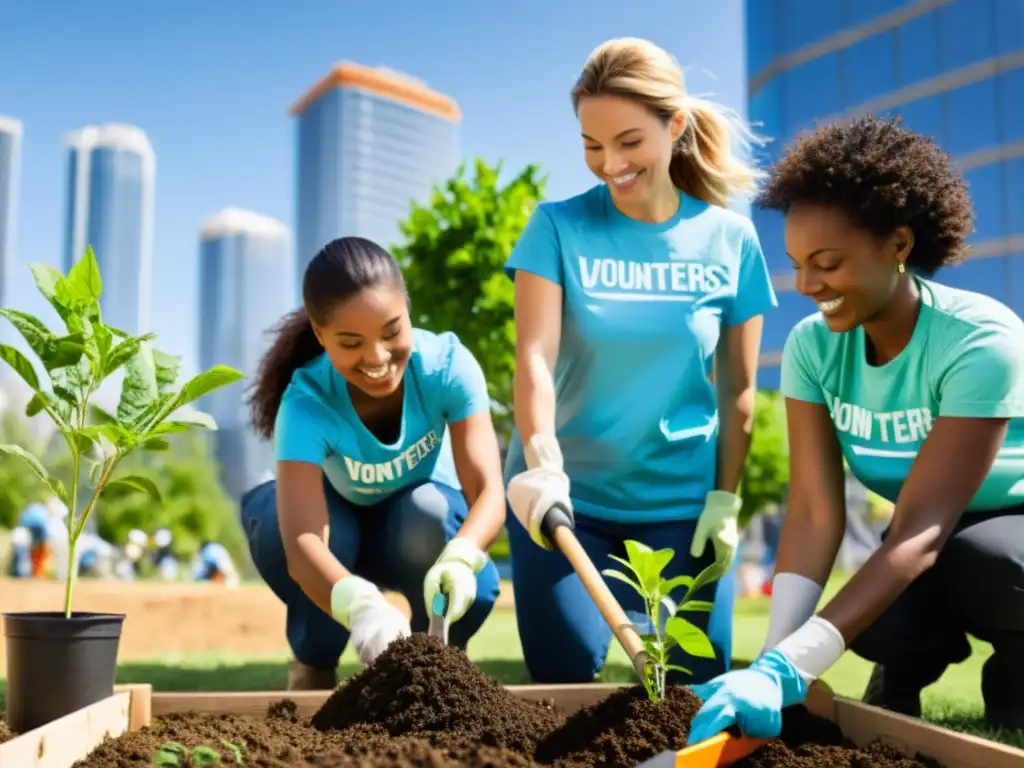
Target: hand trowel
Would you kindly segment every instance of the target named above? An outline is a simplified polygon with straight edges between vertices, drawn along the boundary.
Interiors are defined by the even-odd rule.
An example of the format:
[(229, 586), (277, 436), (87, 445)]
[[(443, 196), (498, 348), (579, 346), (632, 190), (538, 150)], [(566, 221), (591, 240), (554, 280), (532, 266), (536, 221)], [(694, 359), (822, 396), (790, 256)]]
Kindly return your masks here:
[(433, 598), (431, 609), (431, 614), (428, 631), (429, 634), (438, 638), (446, 645), (448, 641), (449, 620), (447, 615), (449, 604), (449, 597), (445, 592), (441, 591)]

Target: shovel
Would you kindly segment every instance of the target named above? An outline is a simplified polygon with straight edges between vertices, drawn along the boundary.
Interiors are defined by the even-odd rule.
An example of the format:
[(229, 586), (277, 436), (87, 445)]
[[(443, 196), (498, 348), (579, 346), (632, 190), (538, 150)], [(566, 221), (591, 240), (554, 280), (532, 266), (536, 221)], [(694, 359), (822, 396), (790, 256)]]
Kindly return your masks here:
[(635, 671), (642, 683), (646, 678), (645, 671), (650, 660), (639, 633), (616, 600), (603, 578), (573, 533), (573, 524), (568, 511), (561, 503), (555, 503), (546, 513), (541, 526), (544, 536), (558, 548), (570, 563), (619, 642), (631, 660)]
[(448, 640), (449, 620), (447, 615), (449, 604), (449, 596), (444, 591), (440, 591), (433, 599), (431, 609), (431, 615), (428, 630), (429, 635), (439, 638), (447, 646)]

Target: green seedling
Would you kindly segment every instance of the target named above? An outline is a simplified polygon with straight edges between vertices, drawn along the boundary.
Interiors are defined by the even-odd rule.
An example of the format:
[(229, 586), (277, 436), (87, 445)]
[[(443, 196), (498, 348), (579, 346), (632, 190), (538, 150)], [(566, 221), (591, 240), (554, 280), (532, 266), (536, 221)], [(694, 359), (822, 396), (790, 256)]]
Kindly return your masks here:
[[(222, 757), (219, 751), (206, 746), (197, 746), (190, 749), (177, 742), (166, 742), (158, 748), (152, 759), (152, 767), (157, 768), (199, 768), (206, 766), (222, 765)], [(221, 739), (221, 743), (233, 751), (235, 765), (242, 765), (242, 747), (238, 744)]]
[[(64, 603), (64, 616), (71, 618), (77, 542), (103, 491), (115, 486), (149, 494), (157, 502), (161, 491), (149, 477), (129, 474), (113, 477), (120, 461), (135, 449), (166, 450), (169, 446), (165, 436), (195, 428), (216, 429), (216, 423), (210, 415), (194, 411), (185, 416), (177, 411), (213, 391), (242, 379), (243, 373), (219, 364), (178, 386), (181, 359), (155, 349), (150, 344), (154, 334), (132, 336), (103, 322), (99, 305), (103, 286), (98, 264), (91, 246), (87, 248), (82, 258), (65, 274), (51, 266), (39, 263), (29, 264), (37, 288), (55, 310), (67, 330), (62, 336), (51, 331), (40, 319), (28, 313), (5, 308), (0, 313), (16, 327), (41, 364), (48, 380), (43, 382), (29, 359), (13, 346), (0, 345), (0, 357), (21, 376), (34, 393), (25, 411), (28, 418), (45, 411), (63, 437), (71, 456), (70, 490), (59, 478), (50, 475), (40, 459), (19, 445), (0, 445), (0, 451), (19, 457), (68, 508), (67, 523), (69, 541)], [(124, 372), (116, 413), (109, 413), (90, 402), (104, 381), (120, 370)], [(87, 471), (92, 490), (84, 489), (85, 504), (79, 504), (83, 469)]]
[[(676, 552), (669, 548), (655, 550), (636, 540), (625, 540), (627, 560), (611, 554), (610, 558), (622, 564), (632, 575), (610, 568), (602, 571), (603, 575), (629, 584), (642, 598), (652, 631), (640, 634), (650, 661), (645, 672), (644, 685), (650, 699), (655, 702), (664, 698), (667, 673), (671, 670), (692, 674), (691, 670), (669, 662), (669, 655), (676, 646), (691, 656), (699, 658), (715, 658), (715, 652), (705, 632), (680, 614), (688, 612), (710, 612), (713, 606), (711, 602), (691, 599), (703, 585), (714, 581), (722, 575), (722, 571), (717, 565), (711, 565), (695, 577), (683, 575), (668, 579), (663, 578), (662, 573)], [(678, 602), (673, 599), (672, 591), (685, 587), (686, 592)], [(662, 625), (661, 616), (663, 609), (669, 616)]]

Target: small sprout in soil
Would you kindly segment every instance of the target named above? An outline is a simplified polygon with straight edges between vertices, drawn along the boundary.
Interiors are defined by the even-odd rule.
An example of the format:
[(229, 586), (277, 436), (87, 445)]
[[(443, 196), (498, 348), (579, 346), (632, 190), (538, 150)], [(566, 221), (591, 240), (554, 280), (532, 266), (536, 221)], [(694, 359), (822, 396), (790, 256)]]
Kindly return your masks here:
[[(644, 685), (649, 698), (653, 701), (664, 699), (667, 672), (671, 670), (692, 674), (691, 670), (668, 662), (670, 652), (676, 647), (695, 658), (715, 658), (715, 652), (705, 632), (679, 614), (685, 612), (710, 612), (713, 606), (711, 602), (690, 599), (701, 587), (721, 577), (722, 569), (713, 563), (696, 577), (683, 575), (668, 579), (662, 578), (662, 572), (676, 552), (670, 548), (655, 550), (636, 540), (626, 540), (625, 544), (628, 560), (611, 554), (610, 558), (624, 565), (634, 576), (611, 568), (601, 571), (604, 575), (625, 582), (635, 589), (644, 601), (645, 611), (653, 631), (641, 634), (645, 649), (651, 661), (645, 674)], [(685, 586), (686, 592), (678, 604), (671, 596), (672, 591)], [(663, 608), (669, 616), (663, 626), (660, 617)]]
[[(205, 766), (222, 765), (220, 752), (207, 746), (196, 746), (190, 751), (183, 745), (177, 742), (167, 742), (160, 746), (153, 756), (152, 765), (156, 768), (178, 768), (183, 765), (192, 768), (199, 768)], [(243, 765), (241, 745), (221, 739), (221, 743), (233, 751), (235, 765)], [(183, 762), (187, 758), (187, 763)]]
[[(180, 409), (212, 391), (241, 380), (243, 373), (220, 364), (195, 376), (178, 388), (181, 359), (150, 347), (154, 334), (134, 336), (104, 323), (101, 314), (103, 283), (94, 251), (90, 246), (66, 274), (49, 265), (34, 262), (29, 266), (38, 289), (64, 323), (66, 334), (55, 333), (38, 318), (26, 312), (2, 307), (0, 314), (16, 327), (46, 373), (42, 380), (36, 367), (19, 349), (0, 343), (0, 356), (34, 392), (25, 410), (28, 418), (44, 411), (64, 439), (71, 457), (71, 477), (62, 479), (49, 473), (40, 459), (19, 445), (0, 445), (0, 452), (21, 458), (67, 509), (68, 561), (64, 594), (64, 615), (70, 619), (77, 560), (77, 543), (103, 492), (115, 486), (148, 494), (159, 503), (160, 488), (146, 475), (113, 475), (121, 460), (133, 450), (168, 450), (166, 436), (196, 428), (217, 429), (214, 419), (203, 412), (181, 413)], [(123, 372), (119, 401), (113, 414), (98, 407), (92, 400), (106, 380)], [(81, 482), (83, 469), (87, 471), (92, 490)], [(87, 492), (81, 505), (80, 489)]]

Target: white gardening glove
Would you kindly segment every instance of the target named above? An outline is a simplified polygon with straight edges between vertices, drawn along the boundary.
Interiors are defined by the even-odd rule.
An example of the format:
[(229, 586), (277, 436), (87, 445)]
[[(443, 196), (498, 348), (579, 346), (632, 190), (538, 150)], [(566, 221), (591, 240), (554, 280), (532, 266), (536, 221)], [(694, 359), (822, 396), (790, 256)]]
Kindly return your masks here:
[(791, 572), (781, 572), (774, 575), (767, 634), (762, 653), (775, 648), (778, 643), (804, 625), (814, 614), (818, 603), (824, 591), (822, 586), (807, 577)]
[(553, 550), (554, 546), (542, 533), (541, 526), (548, 511), (557, 503), (565, 507), (567, 513), (572, 519), (572, 506), (569, 495), (570, 485), (568, 476), (564, 473), (562, 455), (556, 439), (552, 436), (536, 434), (524, 448), (527, 470), (514, 476), (509, 483), (507, 491), (509, 503), (517, 519), (529, 533), (533, 541), (544, 549)]
[(477, 589), (476, 574), (487, 564), (488, 555), (467, 539), (457, 537), (450, 540), (435, 563), (427, 573), (423, 585), (426, 608), (429, 616), (435, 597), (442, 591), (448, 595), (449, 600), (447, 617), (450, 622), (454, 622), (463, 617), (475, 600)]
[(739, 496), (725, 491), (715, 490), (707, 494), (704, 508), (699, 518), (691, 543), (690, 555), (695, 558), (700, 557), (710, 539), (715, 550), (715, 564), (724, 574), (731, 568), (739, 543), (738, 516), (743, 503)]
[(409, 620), (398, 608), (388, 603), (378, 588), (370, 582), (355, 575), (351, 575), (338, 581), (331, 590), (331, 616), (349, 631), (352, 642), (361, 663), (366, 666), (372, 663), (394, 639), (411, 635)]

